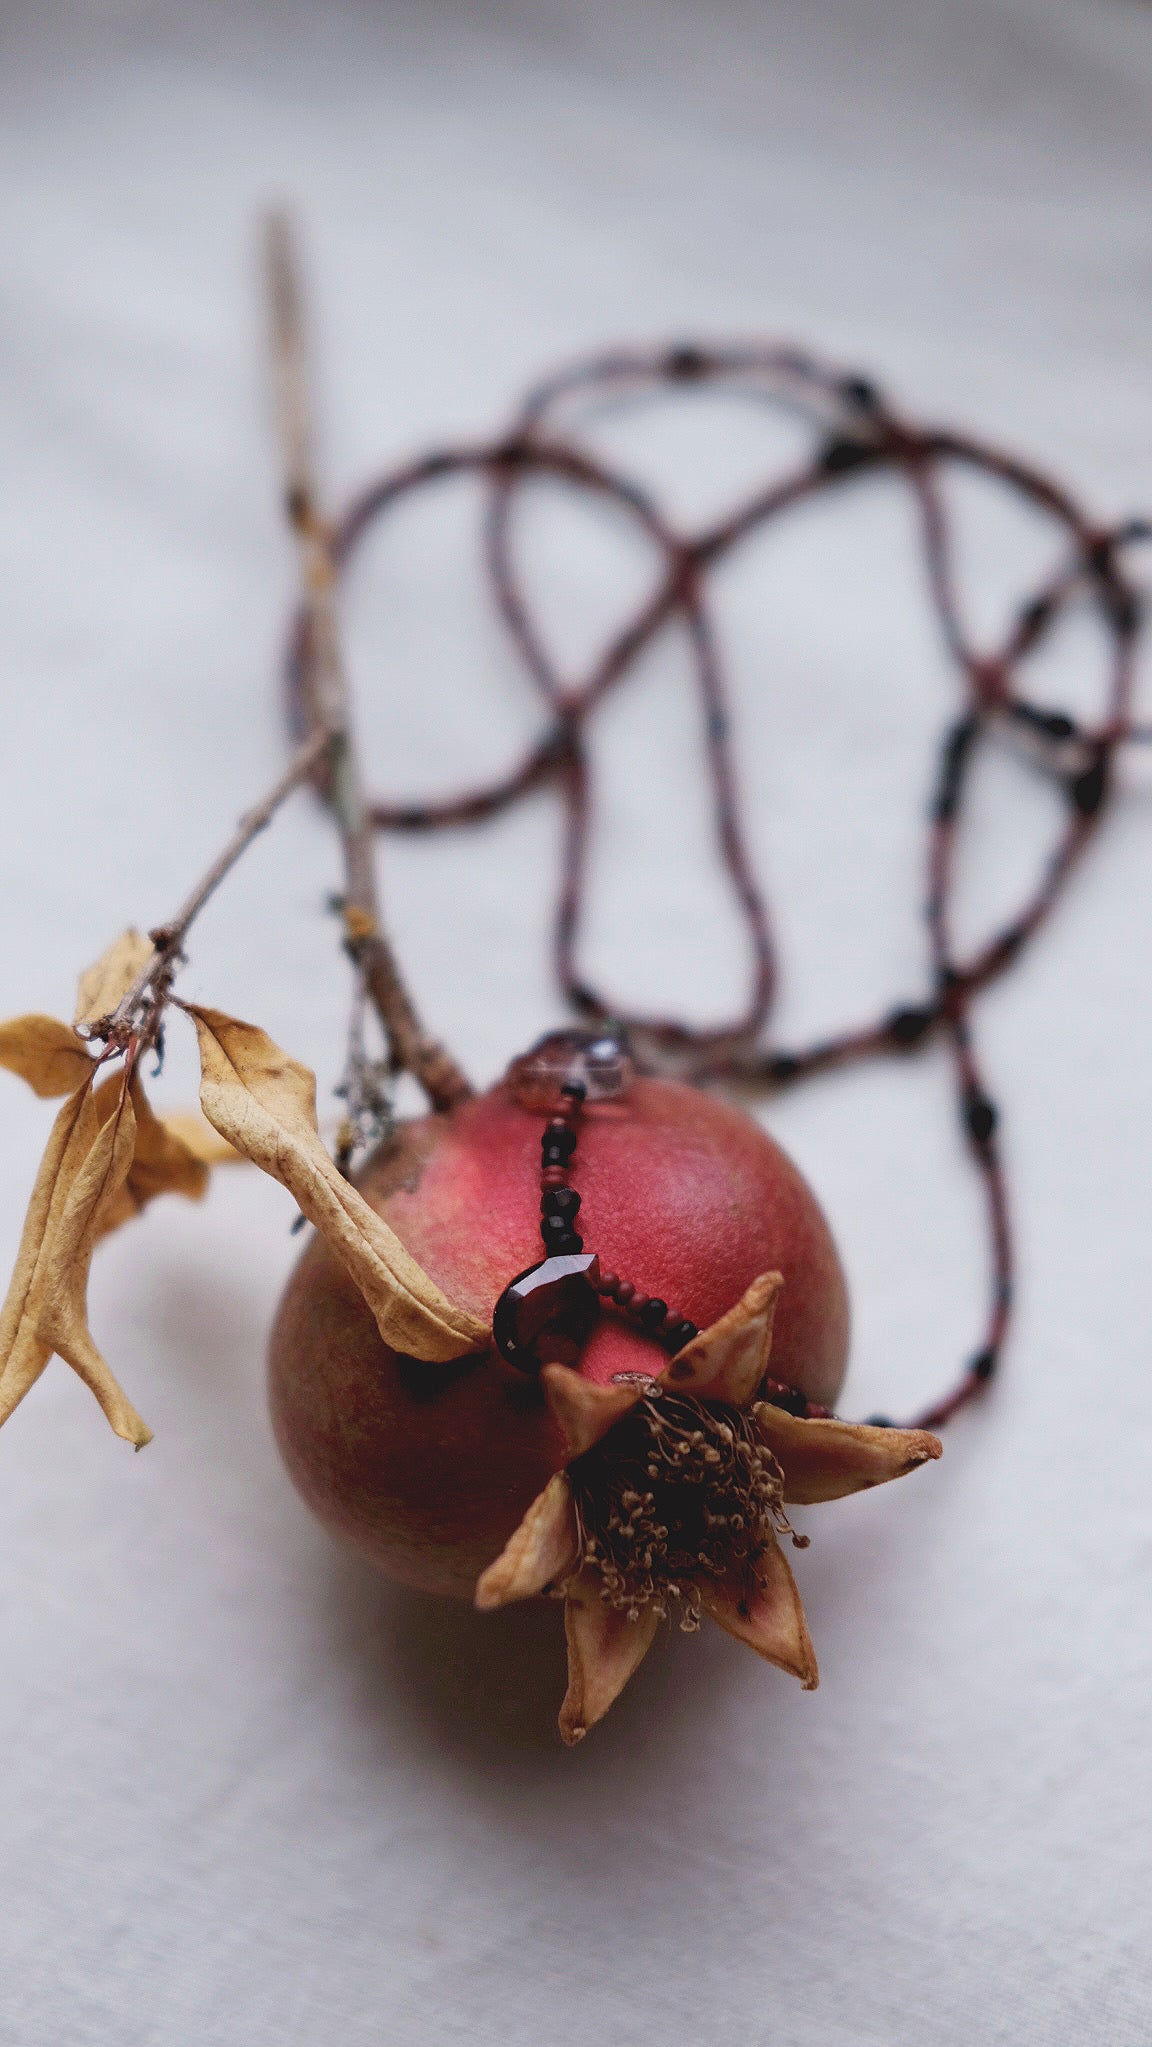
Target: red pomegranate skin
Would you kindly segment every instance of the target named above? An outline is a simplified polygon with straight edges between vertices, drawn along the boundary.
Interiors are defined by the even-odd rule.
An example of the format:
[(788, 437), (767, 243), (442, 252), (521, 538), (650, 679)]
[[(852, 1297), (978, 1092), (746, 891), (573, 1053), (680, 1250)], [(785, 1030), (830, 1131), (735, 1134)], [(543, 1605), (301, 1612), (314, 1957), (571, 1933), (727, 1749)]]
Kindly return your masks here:
[[(270, 1344), (270, 1401), (276, 1437), (295, 1484), (321, 1520), (388, 1574), (420, 1589), (471, 1598), (477, 1577), (502, 1548), (535, 1496), (564, 1461), (563, 1444), (536, 1382), (509, 1366), (494, 1349), (441, 1366), (399, 1356), (382, 1341), (367, 1305), (322, 1238), (306, 1248), (282, 1299)], [(583, 1200), (577, 1226), (605, 1272), (611, 1270), (704, 1328), (735, 1304), (758, 1274), (779, 1269), (785, 1282), (776, 1316), (770, 1372), (814, 1401), (833, 1406), (842, 1382), (848, 1343), (848, 1304), (842, 1269), (824, 1216), (797, 1168), (753, 1120), (701, 1091), (661, 1080), (639, 1079), (623, 1101), (585, 1107), (570, 1178)], [(454, 1110), (409, 1123), (368, 1160), (356, 1184), (451, 1300), (487, 1320), (508, 1281), (543, 1257), (539, 1233), (541, 1113), (523, 1109), (504, 1084)], [(623, 1370), (659, 1371), (666, 1360), (659, 1348), (610, 1312), (601, 1317), (584, 1350), (580, 1370), (601, 1383)]]

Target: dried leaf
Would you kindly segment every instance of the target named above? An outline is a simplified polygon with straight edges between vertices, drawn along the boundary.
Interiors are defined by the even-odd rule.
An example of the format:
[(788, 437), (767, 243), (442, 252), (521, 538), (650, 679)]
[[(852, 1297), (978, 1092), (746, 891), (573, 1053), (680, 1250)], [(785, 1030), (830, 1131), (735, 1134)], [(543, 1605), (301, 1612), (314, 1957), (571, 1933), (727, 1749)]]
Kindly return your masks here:
[(136, 1119), (136, 1145), (127, 1185), (141, 1207), (160, 1193), (176, 1192), (191, 1200), (201, 1200), (208, 1185), (209, 1167), (171, 1127), (167, 1119), (155, 1115), (138, 1079), (133, 1079), (132, 1096)]
[(602, 1580), (597, 1572), (586, 1569), (570, 1582), (565, 1603), (565, 1623), (570, 1681), (558, 1720), (563, 1741), (573, 1746), (607, 1711), (646, 1656), (655, 1636), (659, 1620), (651, 1607), (643, 1609), (634, 1621), (600, 1599)]
[[(171, 1127), (168, 1118), (156, 1117), (137, 1074), (131, 1082), (131, 1095), (136, 1124), (134, 1153), (127, 1176), (116, 1196), (102, 1211), (98, 1235), (102, 1238), (133, 1218), (158, 1195), (169, 1192), (194, 1200), (202, 1199), (208, 1185), (209, 1168)], [(118, 1077), (113, 1077), (96, 1090), (95, 1106), (102, 1121), (111, 1112), (117, 1100)], [(208, 1138), (231, 1157), (238, 1156), (198, 1117), (185, 1119), (202, 1127)]]
[(132, 1161), (135, 1138), (135, 1114), (125, 1075), (103, 1089), (99, 1108), (89, 1076), (59, 1111), (33, 1190), (11, 1285), (0, 1315), (0, 1423), (5, 1421), (57, 1352), (91, 1388), (115, 1431), (140, 1447), (151, 1434), (123, 1394), (92, 1340), (87, 1324), (86, 1291), (92, 1252), (107, 1213), (117, 1205)]
[(43, 1099), (72, 1093), (90, 1077), (93, 1061), (84, 1044), (73, 1029), (56, 1018), (39, 1014), (27, 1014), (0, 1024), (0, 1065), (17, 1074)]
[(113, 1012), (151, 958), (155, 950), (152, 941), (131, 927), (91, 966), (80, 976), (75, 1021), (77, 1028), (89, 1030)]
[(577, 1566), (579, 1543), (571, 1486), (563, 1472), (555, 1475), (541, 1494), (537, 1496), (500, 1555), (481, 1576), (475, 1590), (475, 1605), (483, 1611), (543, 1592), (551, 1583), (564, 1580)]
[(198, 1110), (164, 1112), (158, 1119), (170, 1135), (178, 1140), (193, 1157), (207, 1166), (243, 1163), (242, 1155), (210, 1125)]
[(202, 1071), (201, 1104), (211, 1125), (243, 1154), (286, 1186), (352, 1277), (373, 1312), (382, 1336), (396, 1351), (427, 1361), (445, 1361), (488, 1346), (489, 1326), (450, 1301), (420, 1267), (387, 1224), (337, 1170), (320, 1141), (316, 1122), (314, 1074), (279, 1048), (261, 1029), (213, 1010), (188, 1005), (198, 1032)]

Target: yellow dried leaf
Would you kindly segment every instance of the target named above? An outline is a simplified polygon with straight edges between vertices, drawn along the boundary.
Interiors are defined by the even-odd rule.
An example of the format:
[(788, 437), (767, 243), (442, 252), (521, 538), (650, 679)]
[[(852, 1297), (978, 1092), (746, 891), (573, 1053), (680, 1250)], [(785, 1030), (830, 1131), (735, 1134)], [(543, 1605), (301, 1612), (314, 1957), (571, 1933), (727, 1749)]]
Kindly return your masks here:
[(131, 927), (79, 978), (75, 1023), (78, 1029), (90, 1029), (113, 1012), (151, 958), (155, 949), (151, 940)]
[(198, 1110), (164, 1112), (159, 1118), (166, 1131), (179, 1140), (194, 1158), (209, 1166), (242, 1163), (242, 1155), (206, 1121)]
[(352, 1277), (373, 1312), (382, 1336), (396, 1351), (428, 1361), (445, 1361), (486, 1346), (491, 1337), (487, 1325), (450, 1301), (420, 1267), (394, 1233), (337, 1170), (320, 1141), (316, 1122), (314, 1074), (279, 1048), (261, 1029), (213, 1010), (188, 1005), (198, 1032), (202, 1071), (201, 1104), (210, 1123), (243, 1154), (286, 1186)]
[(0, 1023), (0, 1066), (18, 1074), (42, 1099), (71, 1093), (89, 1078), (93, 1062), (84, 1044), (72, 1027), (53, 1017), (40, 1014), (28, 1014)]
[(132, 1161), (135, 1141), (135, 1113), (125, 1075), (102, 1089), (98, 1108), (90, 1074), (59, 1111), (33, 1190), (12, 1280), (0, 1317), (0, 1423), (7, 1419), (57, 1351), (91, 1389), (115, 1431), (140, 1447), (151, 1434), (126, 1399), (93, 1341), (87, 1325), (86, 1291), (92, 1252), (106, 1217), (119, 1202)]
[[(164, 1118), (155, 1115), (137, 1074), (130, 1085), (135, 1119), (135, 1142), (132, 1160), (125, 1180), (114, 1200), (103, 1209), (98, 1235), (102, 1238), (133, 1218), (156, 1196), (172, 1191), (195, 1201), (202, 1198), (208, 1185), (209, 1168)], [(115, 1076), (96, 1090), (95, 1105), (101, 1121), (116, 1107), (119, 1080)], [(206, 1135), (220, 1145), (215, 1133), (205, 1124)]]
[(111, 1234), (125, 1224), (134, 1220), (140, 1213), (141, 1205), (134, 1198), (126, 1181), (110, 1201), (102, 1208), (98, 1234), (99, 1241)]
[(208, 1166), (167, 1122), (153, 1112), (138, 1078), (133, 1080), (132, 1095), (136, 1118), (136, 1137), (135, 1150), (127, 1181), (127, 1186), (142, 1207), (159, 1193), (174, 1192), (194, 1200), (202, 1199), (210, 1177)]

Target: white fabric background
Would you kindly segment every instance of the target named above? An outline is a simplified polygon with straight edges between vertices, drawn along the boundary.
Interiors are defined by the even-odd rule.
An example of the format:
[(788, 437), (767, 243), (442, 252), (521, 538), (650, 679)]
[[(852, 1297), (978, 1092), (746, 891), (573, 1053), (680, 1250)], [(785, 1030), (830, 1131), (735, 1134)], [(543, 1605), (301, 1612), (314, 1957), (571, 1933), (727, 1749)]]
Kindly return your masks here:
[[(605, 1725), (574, 1755), (552, 1733), (564, 1662), (552, 1608), (489, 1619), (394, 1592), (331, 1547), (289, 1491), (263, 1416), (262, 1337), (293, 1253), (288, 1199), (255, 1175), (223, 1176), (203, 1208), (162, 1203), (99, 1255), (95, 1330), (157, 1440), (134, 1460), (63, 1366), (49, 1371), (0, 1442), (3, 1779), (0, 2034), (15, 2047), (621, 2046), (1122, 2047), (1149, 2039), (1150, 1320), (1152, 811), (1147, 768), (1130, 765), (1125, 798), (1049, 935), (985, 1010), (984, 1035), (1019, 1205), (1024, 1304), (1002, 1387), (949, 1435), (944, 1463), (891, 1492), (815, 1513), (800, 1571), (824, 1679), (812, 1698), (714, 1634), (662, 1646)], [(1134, 0), (888, 0), (395, 7), (8, 3), (0, 84), (3, 767), (0, 1011), (68, 1007), (75, 973), (126, 923), (165, 915), (283, 755), (272, 675), (290, 568), (276, 513), (252, 276), (253, 215), (271, 193), (299, 203), (315, 287), (333, 490), (434, 436), (490, 428), (535, 368), (595, 340), (703, 332), (791, 333), (876, 372), (907, 402), (1047, 457), (1109, 517), (1152, 500), (1152, 16)], [(856, 493), (725, 579), (722, 620), (739, 671), (745, 773), (785, 949), (784, 1040), (919, 987), (917, 855), (930, 740), (951, 706), (894, 498)], [(983, 1253), (941, 1069), (932, 1059), (814, 1086), (772, 1113), (832, 1213), (850, 1270), (858, 1328), (848, 1411), (910, 1406), (949, 1375), (977, 1329)], [(471, 579), (474, 506), (443, 503), (400, 525), (352, 591), (351, 630), (376, 781), (413, 792), (501, 764), (533, 722)], [(708, 868), (691, 713), (673, 647), (607, 718), (592, 963), (629, 997), (719, 1005), (740, 987), (739, 948)], [(556, 823), (545, 800), (482, 838), (384, 850), (395, 929), (429, 1015), (482, 1077), (556, 1016), (542, 944)], [(187, 989), (259, 1020), (332, 1081), (347, 995), (322, 897), (337, 873), (325, 825), (302, 800), (261, 844), (197, 931)], [(967, 871), (972, 929), (1027, 870), (1050, 812), (1028, 779), (1003, 768), (983, 783), (984, 850)], [(611, 607), (616, 537), (554, 518), (540, 545), (555, 630), (586, 646)], [(690, 420), (637, 441), (699, 502), (758, 459), (747, 420)], [(9, 1259), (50, 1111), (4, 1078), (0, 1244)], [(1035, 536), (972, 501), (971, 576), (990, 620), (1037, 559)], [(162, 1100), (191, 1098), (191, 1062), (176, 1043)], [(1078, 689), (1078, 646), (1052, 691)]]

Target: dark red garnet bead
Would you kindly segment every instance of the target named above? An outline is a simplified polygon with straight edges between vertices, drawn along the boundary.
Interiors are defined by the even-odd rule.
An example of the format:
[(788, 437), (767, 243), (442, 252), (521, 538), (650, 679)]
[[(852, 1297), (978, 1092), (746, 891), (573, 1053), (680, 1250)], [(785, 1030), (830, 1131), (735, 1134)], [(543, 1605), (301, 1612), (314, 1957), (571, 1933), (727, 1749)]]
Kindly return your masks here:
[(493, 1314), (493, 1340), (505, 1360), (525, 1373), (537, 1373), (545, 1363), (577, 1364), (584, 1343), (600, 1314), (599, 1261), (595, 1254), (581, 1253), (549, 1257), (518, 1275), (501, 1295)]

